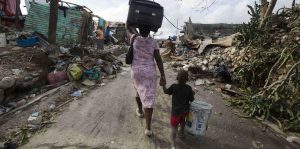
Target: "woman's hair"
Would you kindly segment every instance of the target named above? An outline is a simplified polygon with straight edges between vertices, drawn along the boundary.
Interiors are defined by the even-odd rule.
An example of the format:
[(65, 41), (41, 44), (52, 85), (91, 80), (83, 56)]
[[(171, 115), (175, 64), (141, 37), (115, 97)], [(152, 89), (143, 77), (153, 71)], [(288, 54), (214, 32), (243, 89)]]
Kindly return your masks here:
[(98, 26), (97, 29), (103, 30), (103, 27), (102, 26)]
[(139, 31), (141, 36), (144, 37), (148, 37), (150, 33), (151, 29), (151, 27), (146, 25), (143, 25), (139, 26)]

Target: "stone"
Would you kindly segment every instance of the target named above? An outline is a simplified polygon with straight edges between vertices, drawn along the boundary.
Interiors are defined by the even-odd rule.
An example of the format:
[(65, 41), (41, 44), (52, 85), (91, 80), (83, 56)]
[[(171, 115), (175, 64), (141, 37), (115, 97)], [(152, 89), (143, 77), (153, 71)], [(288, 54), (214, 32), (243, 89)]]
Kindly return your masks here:
[(32, 94), (28, 97), (32, 98), (36, 97), (36, 94)]
[(0, 104), (2, 104), (5, 98), (5, 93), (3, 89), (0, 89)]
[(203, 65), (201, 69), (204, 71), (207, 71), (208, 69), (208, 67), (204, 66)]
[(286, 35), (281, 38), (281, 43), (285, 43), (288, 39), (288, 35)]
[(230, 54), (233, 55), (237, 52), (236, 48), (233, 48), (230, 50)]
[(0, 82), (0, 89), (7, 89), (13, 87), (15, 85), (16, 81), (14, 78), (10, 77), (7, 77), (3, 78)]
[(207, 68), (210, 70), (214, 70), (214, 66), (211, 65)]
[(11, 102), (7, 104), (9, 106), (7, 107), (16, 108), (17, 107), (17, 103), (15, 102)]
[(40, 125), (42, 121), (42, 116), (38, 115), (39, 116), (30, 116), (27, 120), (28, 124), (35, 125)]
[(286, 139), (288, 142), (293, 143), (293, 142), (299, 144), (300, 146), (300, 138), (298, 137), (292, 136), (288, 136)]
[(4, 101), (7, 103), (8, 103), (13, 100), (15, 99), (15, 94), (10, 94), (6, 96)]
[(229, 84), (226, 84), (225, 87), (228, 91), (229, 90), (233, 87)]
[(52, 103), (51, 105), (50, 103), (49, 109), (50, 111), (54, 111), (56, 107), (56, 105)]
[(27, 101), (24, 99), (21, 100), (16, 103), (17, 104), (17, 108), (18, 107), (25, 105)]
[(95, 82), (88, 79), (85, 80), (81, 83), (86, 86), (95, 86), (97, 84)]
[(20, 75), (22, 72), (22, 70), (18, 69), (12, 69), (13, 74), (16, 75)]
[(209, 64), (208, 63), (207, 59), (206, 61), (205, 59), (202, 63), (205, 65)]
[(214, 85), (215, 83), (210, 81), (210, 80), (207, 79), (206, 78), (205, 83), (209, 85)]
[(217, 56), (215, 55), (211, 55), (209, 59), (209, 61), (213, 61)]
[(40, 74), (38, 73), (32, 73), (31, 76), (36, 77), (40, 76)]
[(26, 76), (24, 79), (24, 81), (28, 81), (34, 78), (30, 76)]
[(22, 50), (24, 48), (17, 46), (14, 47), (10, 50), (15, 51)]
[(204, 80), (200, 79), (198, 79), (197, 81), (196, 79), (195, 86), (205, 85), (205, 84)]
[(190, 66), (189, 65), (185, 65), (184, 67), (183, 65), (183, 69), (186, 71), (188, 71), (188, 70)]

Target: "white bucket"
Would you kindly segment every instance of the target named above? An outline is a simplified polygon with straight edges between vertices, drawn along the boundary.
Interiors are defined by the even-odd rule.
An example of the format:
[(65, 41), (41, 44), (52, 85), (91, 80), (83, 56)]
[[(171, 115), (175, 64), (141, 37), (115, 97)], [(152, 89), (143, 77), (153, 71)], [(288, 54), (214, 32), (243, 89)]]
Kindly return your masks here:
[(6, 47), (7, 46), (6, 35), (5, 33), (0, 33), (0, 47)]
[(210, 104), (200, 101), (195, 101), (191, 103), (190, 110), (189, 114), (186, 121), (186, 131), (194, 135), (200, 136), (204, 136), (208, 126), (208, 122), (210, 115), (211, 115), (213, 106)]

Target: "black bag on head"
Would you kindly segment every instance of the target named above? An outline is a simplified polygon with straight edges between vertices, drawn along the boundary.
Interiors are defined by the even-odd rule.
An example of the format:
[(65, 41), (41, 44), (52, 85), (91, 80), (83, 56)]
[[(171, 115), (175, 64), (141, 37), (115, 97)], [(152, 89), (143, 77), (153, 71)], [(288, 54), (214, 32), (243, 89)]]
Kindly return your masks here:
[(132, 64), (133, 58), (133, 45), (134, 41), (137, 36), (138, 35), (134, 35), (130, 44), (130, 46), (128, 52), (127, 51), (125, 60), (126, 64)]

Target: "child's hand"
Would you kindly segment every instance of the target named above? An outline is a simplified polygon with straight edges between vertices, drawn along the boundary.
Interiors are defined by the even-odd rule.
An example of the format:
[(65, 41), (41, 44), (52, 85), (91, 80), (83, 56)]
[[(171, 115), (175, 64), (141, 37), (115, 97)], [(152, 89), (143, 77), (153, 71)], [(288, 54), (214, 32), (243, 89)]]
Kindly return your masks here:
[(163, 75), (160, 79), (160, 84), (159, 82), (160, 86), (166, 86), (166, 80), (164, 76)]

